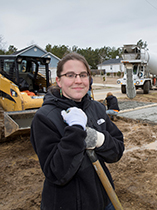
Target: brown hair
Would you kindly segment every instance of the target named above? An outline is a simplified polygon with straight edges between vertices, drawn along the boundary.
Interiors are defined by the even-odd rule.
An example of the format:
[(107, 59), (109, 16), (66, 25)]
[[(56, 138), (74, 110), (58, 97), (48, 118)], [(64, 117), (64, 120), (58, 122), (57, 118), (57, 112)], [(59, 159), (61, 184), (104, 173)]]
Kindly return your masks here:
[(108, 92), (107, 95), (107, 97), (113, 95), (111, 92)]
[(84, 57), (84, 56), (81, 55), (75, 52), (71, 52), (73, 53), (70, 53), (64, 56), (58, 63), (57, 68), (57, 72), (56, 72), (58, 77), (60, 77), (61, 73), (63, 70), (63, 66), (67, 61), (72, 60), (77, 60), (82, 62), (85, 66), (90, 77), (91, 74), (88, 63)]

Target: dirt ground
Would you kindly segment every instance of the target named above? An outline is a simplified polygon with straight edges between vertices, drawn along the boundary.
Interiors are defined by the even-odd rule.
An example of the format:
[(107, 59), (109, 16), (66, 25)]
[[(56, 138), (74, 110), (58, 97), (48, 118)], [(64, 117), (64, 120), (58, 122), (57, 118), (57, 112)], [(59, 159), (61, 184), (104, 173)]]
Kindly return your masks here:
[[(157, 209), (157, 149), (149, 147), (150, 143), (157, 141), (157, 125), (152, 125), (145, 123), (141, 123), (131, 120), (118, 119), (114, 122), (123, 133), (125, 145), (125, 153), (119, 162), (112, 164), (108, 164), (113, 177), (117, 195), (124, 209), (131, 210), (153, 210)], [(36, 210), (40, 209), (41, 194), (44, 177), (41, 170), (36, 156), (29, 139), (29, 135), (24, 136), (19, 136), (9, 141), (0, 144), (0, 209), (7, 210)], [(154, 95), (146, 97), (142, 95), (135, 100), (150, 102), (157, 102), (157, 94), (155, 98)], [(128, 100), (126, 97), (122, 100)]]

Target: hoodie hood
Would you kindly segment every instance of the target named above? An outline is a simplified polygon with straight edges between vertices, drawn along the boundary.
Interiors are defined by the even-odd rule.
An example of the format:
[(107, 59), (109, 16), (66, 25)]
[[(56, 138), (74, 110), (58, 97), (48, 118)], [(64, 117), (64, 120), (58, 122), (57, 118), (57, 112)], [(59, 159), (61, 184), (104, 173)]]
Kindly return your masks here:
[(111, 109), (120, 111), (118, 104), (118, 101), (116, 97), (112, 95), (110, 97), (109, 95), (106, 99), (107, 101), (107, 105), (108, 109)]
[(48, 91), (44, 98), (44, 101), (42, 106), (47, 105), (55, 105), (55, 106), (65, 110), (69, 108), (70, 107), (76, 107), (83, 106), (85, 110), (90, 104), (90, 101), (91, 99), (87, 93), (84, 97), (83, 97), (81, 102), (76, 102), (63, 96), (62, 98), (60, 95), (60, 93), (58, 89), (53, 89)]
[(111, 95), (106, 98), (109, 99), (115, 98), (115, 96)]

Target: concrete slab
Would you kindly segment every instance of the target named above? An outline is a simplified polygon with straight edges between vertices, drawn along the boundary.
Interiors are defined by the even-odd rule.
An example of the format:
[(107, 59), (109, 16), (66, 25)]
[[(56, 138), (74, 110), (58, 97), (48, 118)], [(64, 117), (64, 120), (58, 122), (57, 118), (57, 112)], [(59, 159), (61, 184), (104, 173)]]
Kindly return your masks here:
[(155, 102), (154, 104), (150, 104), (145, 106), (133, 108), (134, 109), (123, 110), (118, 113), (118, 116), (127, 118), (136, 120), (149, 121), (155, 123), (157, 123), (157, 105)]
[[(121, 111), (118, 114), (118, 116), (123, 117), (130, 119), (137, 120), (145, 121), (149, 121), (153, 123), (157, 123), (157, 103), (138, 102), (136, 101), (123, 101), (118, 103)], [(93, 83), (93, 87), (94, 97), (95, 100), (104, 100), (106, 96), (107, 92), (112, 92), (117, 98), (121, 98), (126, 97), (126, 94), (122, 94), (120, 85), (116, 84), (107, 84)], [(101, 89), (96, 89), (96, 87), (98, 87)], [(138, 91), (137, 89), (137, 93), (138, 95)], [(152, 91), (151, 89), (150, 93)]]

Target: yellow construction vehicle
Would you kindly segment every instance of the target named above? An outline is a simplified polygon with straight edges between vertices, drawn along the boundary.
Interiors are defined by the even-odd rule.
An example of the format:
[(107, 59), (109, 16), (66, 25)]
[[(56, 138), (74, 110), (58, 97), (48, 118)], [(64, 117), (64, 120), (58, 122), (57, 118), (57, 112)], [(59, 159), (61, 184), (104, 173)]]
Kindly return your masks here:
[[(49, 61), (50, 63), (50, 58), (38, 57), (22, 56), (16, 55), (0, 55), (0, 140), (11, 136), (29, 131), (30, 129), (31, 122), (37, 109), (42, 105), (44, 96), (47, 91), (47, 89), (51, 84), (50, 77), (51, 79), (50, 72), (48, 67)], [(41, 74), (39, 69), (42, 69), (42, 72), (44, 67), (44, 73)]]

